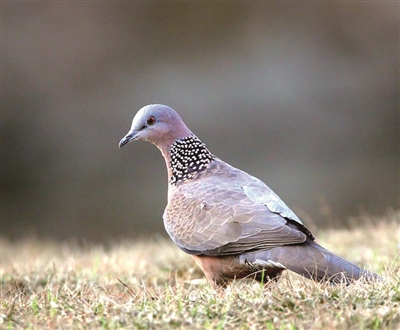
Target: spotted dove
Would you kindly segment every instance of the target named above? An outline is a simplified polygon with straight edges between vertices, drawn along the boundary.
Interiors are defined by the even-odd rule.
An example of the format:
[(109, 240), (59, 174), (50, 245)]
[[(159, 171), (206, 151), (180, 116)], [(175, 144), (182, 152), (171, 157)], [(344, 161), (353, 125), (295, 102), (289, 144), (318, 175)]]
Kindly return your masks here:
[(348, 284), (362, 277), (367, 280), (374, 280), (379, 276), (364, 270), (332, 253), (316, 243), (313, 235), (287, 205), (266, 185), (258, 179), (224, 162), (212, 154), (198, 137), (190, 131), (177, 113), (171, 107), (156, 104), (143, 107), (134, 117), (130, 131), (119, 143), (120, 148), (134, 140), (147, 140), (159, 148), (165, 160), (168, 173), (168, 202), (163, 217), (165, 228), (169, 235), (178, 247), (192, 256), (209, 281), (217, 285), (225, 286), (229, 280), (252, 277), (260, 281), (267, 278), (278, 279), (282, 272), (287, 269), (317, 281), (325, 281)]

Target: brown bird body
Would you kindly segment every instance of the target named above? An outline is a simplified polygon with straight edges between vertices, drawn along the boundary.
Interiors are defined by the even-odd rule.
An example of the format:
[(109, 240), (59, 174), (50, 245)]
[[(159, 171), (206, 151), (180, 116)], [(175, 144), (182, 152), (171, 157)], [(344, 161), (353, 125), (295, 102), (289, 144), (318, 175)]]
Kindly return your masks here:
[(377, 275), (366, 271), (328, 251), (315, 242), (312, 234), (292, 211), (271, 189), (258, 179), (226, 163), (214, 156), (196, 136), (189, 130), (175, 111), (167, 106), (155, 104), (142, 108), (133, 119), (131, 130), (120, 142), (120, 147), (134, 140), (146, 140), (156, 145), (161, 151), (165, 159), (169, 176), (168, 195), (168, 203), (163, 216), (166, 231), (179, 248), (191, 255), (210, 281), (218, 285), (225, 285), (229, 280), (250, 277), (260, 280), (264, 277), (277, 278), (286, 268), (306, 277), (319, 281), (324, 280), (336, 283), (349, 283), (363, 276), (367, 280), (378, 279)]

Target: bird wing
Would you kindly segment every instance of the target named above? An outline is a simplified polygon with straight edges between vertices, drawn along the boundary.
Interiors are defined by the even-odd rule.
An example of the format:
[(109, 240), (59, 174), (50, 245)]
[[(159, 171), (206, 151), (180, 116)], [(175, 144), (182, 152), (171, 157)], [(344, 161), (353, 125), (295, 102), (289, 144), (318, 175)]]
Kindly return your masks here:
[(295, 215), (272, 190), (259, 180), (220, 161), (212, 166), (208, 172), (203, 174), (198, 178), (184, 183), (175, 189), (164, 213), (164, 223), (167, 231), (176, 244), (185, 251), (191, 254), (216, 255), (231, 255), (253, 250), (268, 249), (278, 246), (301, 243), (306, 240), (309, 232)]

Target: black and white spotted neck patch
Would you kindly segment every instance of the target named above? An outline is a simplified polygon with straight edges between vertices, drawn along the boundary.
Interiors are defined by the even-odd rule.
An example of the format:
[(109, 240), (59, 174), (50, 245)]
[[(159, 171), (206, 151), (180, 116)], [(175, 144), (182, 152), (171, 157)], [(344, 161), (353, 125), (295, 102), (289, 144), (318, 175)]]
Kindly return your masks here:
[(172, 171), (172, 175), (170, 178), (170, 184), (174, 184), (191, 179), (196, 174), (205, 170), (207, 167), (215, 157), (206, 147), (202, 141), (194, 135), (175, 141), (172, 145), (170, 151), (170, 158), (171, 156), (170, 166)]

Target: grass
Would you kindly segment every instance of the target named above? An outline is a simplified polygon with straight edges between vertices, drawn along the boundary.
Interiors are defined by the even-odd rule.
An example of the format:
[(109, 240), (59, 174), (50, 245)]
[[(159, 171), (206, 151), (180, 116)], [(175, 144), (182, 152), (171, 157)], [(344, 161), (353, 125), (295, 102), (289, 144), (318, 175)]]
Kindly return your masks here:
[(41, 242), (32, 238), (12, 243), (3, 238), (1, 242), (1, 278), (0, 329), (236, 329), (400, 329), (400, 212), (392, 212), (383, 219), (359, 219), (358, 226), (349, 229), (316, 231), (318, 242), (344, 257), (384, 276), (386, 281), (369, 284), (361, 281), (349, 286), (333, 286), (304, 279), (291, 273), (284, 276), (278, 284), (269, 283), (264, 286), (252, 281), (236, 281), (223, 290), (215, 289), (205, 281), (202, 274), (191, 259), (166, 239), (143, 242), (118, 242), (107, 249), (101, 246), (88, 246), (80, 247), (73, 243)]

